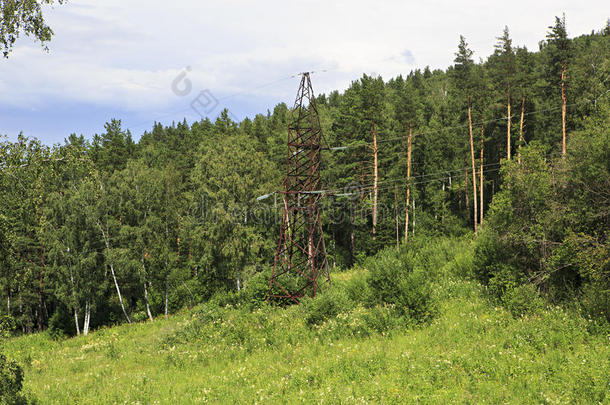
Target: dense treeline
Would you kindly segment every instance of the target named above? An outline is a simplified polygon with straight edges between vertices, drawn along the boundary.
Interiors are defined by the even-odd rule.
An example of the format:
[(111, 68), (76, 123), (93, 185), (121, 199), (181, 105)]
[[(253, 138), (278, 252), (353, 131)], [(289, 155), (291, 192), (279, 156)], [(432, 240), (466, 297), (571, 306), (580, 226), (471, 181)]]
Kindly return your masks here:
[[(513, 45), (507, 28), (499, 38), (495, 53), (476, 64), (465, 39), (461, 36), (454, 64), (447, 71), (423, 69), (386, 81), (365, 75), (344, 91), (316, 97), (326, 145), (334, 148), (324, 152), (323, 178), (326, 188), (344, 195), (326, 198), (322, 216), (331, 266), (348, 266), (388, 245), (404, 243), (407, 184), (410, 188), (408, 233), (463, 235), (483, 220), (479, 240), (478, 275), (501, 296), (510, 288), (530, 282), (556, 300), (579, 295), (595, 316), (608, 312), (609, 205), (610, 25), (600, 31), (569, 40), (563, 20), (557, 19), (537, 52)], [(106, 124), (105, 132), (89, 140), (72, 134), (63, 145), (48, 146), (28, 137), (0, 144), (0, 295), (5, 303), (0, 313), (10, 315), (24, 333), (47, 328), (60, 333), (87, 333), (90, 327), (149, 318), (201, 302), (221, 291), (237, 291), (268, 272), (276, 249), (281, 201), (274, 195), (261, 201), (256, 199), (282, 187), (290, 107), (280, 103), (272, 112), (236, 123), (224, 112), (213, 122), (207, 119), (189, 125), (185, 122), (166, 127), (158, 123), (136, 142), (117, 120)], [(377, 133), (379, 163), (378, 204), (373, 208), (372, 131)], [(407, 182), (407, 135), (412, 132), (412, 178)], [(377, 209), (376, 238), (372, 233), (372, 210)], [(567, 150), (564, 156), (562, 144), (567, 133)]]

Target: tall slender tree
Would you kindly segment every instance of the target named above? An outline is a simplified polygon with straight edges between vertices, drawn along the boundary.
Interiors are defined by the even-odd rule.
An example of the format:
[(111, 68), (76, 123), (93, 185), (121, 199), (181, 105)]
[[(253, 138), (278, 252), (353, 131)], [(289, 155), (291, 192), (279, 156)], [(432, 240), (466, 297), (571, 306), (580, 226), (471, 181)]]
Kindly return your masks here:
[(567, 118), (567, 75), (569, 60), (572, 54), (571, 43), (567, 35), (565, 14), (560, 18), (555, 16), (555, 24), (548, 27), (547, 40), (550, 58), (551, 72), (554, 76), (560, 78), (561, 93), (562, 143), (562, 155), (565, 156), (567, 144), (566, 138), (567, 134), (566, 124)]

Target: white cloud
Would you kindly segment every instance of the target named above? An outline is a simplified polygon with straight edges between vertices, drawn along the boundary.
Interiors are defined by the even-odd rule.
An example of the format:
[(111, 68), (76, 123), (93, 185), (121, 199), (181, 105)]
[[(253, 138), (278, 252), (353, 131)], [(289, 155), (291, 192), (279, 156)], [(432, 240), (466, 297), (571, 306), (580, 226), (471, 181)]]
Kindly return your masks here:
[(346, 86), (364, 72), (376, 72), (386, 78), (428, 65), (442, 69), (451, 63), (459, 34), (465, 35), (479, 58), (491, 53), (495, 39), (508, 24), (516, 44), (535, 48), (555, 16), (566, 10), (569, 33), (573, 36), (601, 28), (607, 16), (600, 12), (607, 4), (601, 1), (590, 1), (587, 7), (565, 0), (523, 1), (500, 3), (477, 0), (466, 2), (438, 1), (418, 2), (354, 0), (258, 1), (235, 0), (213, 1), (175, 0), (170, 2), (157, 0), (71, 0), (67, 4), (48, 11), (47, 16), (57, 35), (50, 44), (51, 54), (43, 54), (37, 45), (22, 41), (8, 60), (0, 61), (0, 106), (35, 108), (61, 101), (80, 102), (139, 112), (158, 111), (175, 105), (177, 97), (171, 90), (172, 80), (187, 66), (193, 67), (188, 77), (196, 91), (209, 87), (219, 98), (228, 94), (245, 92), (254, 97), (291, 100), (294, 88), (285, 85), (257, 87), (302, 71), (328, 69), (328, 73), (317, 78), (316, 89), (325, 92)]

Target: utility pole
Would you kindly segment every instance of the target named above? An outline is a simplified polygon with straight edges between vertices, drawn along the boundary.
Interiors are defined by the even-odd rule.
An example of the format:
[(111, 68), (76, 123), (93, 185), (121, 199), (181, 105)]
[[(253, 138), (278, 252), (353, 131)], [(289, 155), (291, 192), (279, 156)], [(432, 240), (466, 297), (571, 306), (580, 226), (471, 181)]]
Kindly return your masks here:
[(406, 207), (405, 230), (404, 238), (405, 244), (408, 240), (409, 214), (409, 209), (411, 189), (411, 171), (412, 149), (412, 142), (413, 138), (412, 129), (411, 125), (409, 125), (407, 141), (407, 179), (406, 202)]
[(299, 303), (299, 299), (307, 295), (316, 296), (320, 276), (330, 283), (330, 279), (319, 209), (321, 181), (320, 173), (322, 132), (309, 72), (301, 73), (301, 81), (293, 109), (288, 130), (287, 151), (287, 171), (283, 186), (284, 190), (280, 192), (284, 202), (281, 231), (270, 281), (267, 300), (274, 299)]

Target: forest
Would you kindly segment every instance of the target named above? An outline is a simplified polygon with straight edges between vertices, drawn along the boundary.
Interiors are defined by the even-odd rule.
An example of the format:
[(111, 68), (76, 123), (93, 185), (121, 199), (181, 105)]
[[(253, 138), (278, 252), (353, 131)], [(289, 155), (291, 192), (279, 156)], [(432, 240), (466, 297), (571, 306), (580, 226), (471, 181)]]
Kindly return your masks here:
[[(326, 146), (336, 149), (323, 153), (322, 181), (327, 189), (346, 190), (358, 189), (359, 197), (330, 197), (323, 201), (323, 221), (330, 266), (346, 268), (387, 246), (404, 242), (408, 136), (413, 136), (409, 233), (432, 235), (462, 235), (479, 225), (480, 278), (502, 290), (509, 284), (531, 283), (554, 299), (573, 294), (600, 298), (607, 289), (608, 261), (609, 119), (610, 28), (568, 40), (563, 20), (558, 18), (536, 52), (513, 45), (507, 28), (497, 40), (496, 51), (483, 62), (476, 63), (464, 37), (460, 38), (454, 65), (445, 71), (424, 69), (385, 81), (380, 77), (363, 76), (342, 93), (334, 92), (316, 97)], [(70, 336), (103, 325), (153, 318), (206, 300), (220, 291), (237, 291), (256, 275), (269, 271), (275, 252), (281, 216), (276, 198), (257, 201), (257, 197), (279, 190), (285, 173), (285, 156), (290, 107), (279, 103), (272, 112), (234, 123), (224, 111), (214, 122), (206, 119), (189, 126), (183, 122), (167, 127), (157, 124), (136, 142), (118, 119), (106, 124), (106, 131), (90, 140), (71, 134), (62, 145), (48, 146), (25, 136), (1, 143), (1, 262), (0, 293), (5, 303), (1, 312), (12, 317), (22, 332), (42, 331), (50, 326)], [(372, 239), (372, 123), (377, 136), (379, 183), (377, 238)], [(562, 88), (565, 84), (567, 151), (562, 153)], [(469, 137), (474, 138), (473, 165)]]
[[(460, 271), (483, 287), (486, 299), (518, 316), (538, 305), (565, 308), (582, 316), (592, 334), (601, 336), (610, 332), (610, 24), (574, 39), (567, 36), (565, 18), (555, 18), (535, 51), (513, 44), (508, 27), (499, 32), (493, 55), (473, 55), (466, 38), (459, 37), (453, 65), (445, 70), (420, 69), (388, 80), (365, 74), (345, 90), (315, 96), (323, 133), (322, 189), (334, 191), (322, 199), (322, 222), (330, 272), (340, 279), (318, 298), (304, 301), (305, 322), (318, 328), (352, 301), (377, 310), (376, 323), (391, 309), (409, 325), (425, 324), (438, 315), (440, 308), (428, 305), (435, 290), (422, 273), (402, 274), (422, 251), (443, 251), (450, 242), (469, 252), (469, 263)], [(105, 124), (105, 132), (88, 139), (72, 133), (63, 144), (49, 146), (24, 134), (15, 141), (0, 141), (0, 294), (2, 322), (20, 336), (45, 331), (55, 340), (117, 325), (153, 321), (206, 303), (264, 308), (281, 224), (281, 201), (275, 191), (281, 190), (286, 170), (286, 143), (292, 105), (282, 103), (262, 114), (235, 123), (225, 109), (215, 120), (203, 119), (194, 123), (157, 124), (137, 138), (117, 119)], [(365, 266), (371, 274), (342, 293), (342, 271)], [(366, 284), (368, 292), (352, 292)]]

